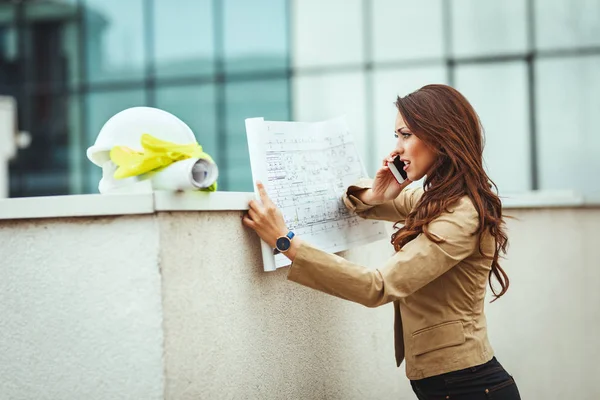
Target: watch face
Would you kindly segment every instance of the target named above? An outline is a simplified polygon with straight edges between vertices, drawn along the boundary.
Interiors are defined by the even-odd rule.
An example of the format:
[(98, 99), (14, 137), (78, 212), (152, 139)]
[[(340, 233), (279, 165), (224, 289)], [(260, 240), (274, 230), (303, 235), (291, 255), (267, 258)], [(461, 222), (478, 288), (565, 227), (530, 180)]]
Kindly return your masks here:
[(287, 237), (279, 237), (276, 242), (276, 246), (279, 251), (285, 251), (289, 249), (291, 244), (291, 242), (289, 238)]

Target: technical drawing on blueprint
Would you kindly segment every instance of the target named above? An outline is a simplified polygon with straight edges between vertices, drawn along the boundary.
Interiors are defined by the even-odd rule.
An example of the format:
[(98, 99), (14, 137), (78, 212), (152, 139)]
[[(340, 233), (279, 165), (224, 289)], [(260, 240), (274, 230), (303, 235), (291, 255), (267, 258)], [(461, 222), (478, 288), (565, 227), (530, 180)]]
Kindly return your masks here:
[[(246, 128), (254, 185), (258, 179), (263, 182), (269, 196), (283, 213), (287, 227), (308, 242), (327, 252), (338, 252), (356, 246), (388, 237), (383, 222), (363, 219), (349, 212), (343, 204), (342, 196), (346, 188), (360, 178), (366, 177), (366, 172), (344, 118), (340, 118), (314, 123), (266, 121), (262, 118), (246, 119)], [(273, 255), (273, 249), (261, 241), (265, 272), (292, 264), (284, 255)]]

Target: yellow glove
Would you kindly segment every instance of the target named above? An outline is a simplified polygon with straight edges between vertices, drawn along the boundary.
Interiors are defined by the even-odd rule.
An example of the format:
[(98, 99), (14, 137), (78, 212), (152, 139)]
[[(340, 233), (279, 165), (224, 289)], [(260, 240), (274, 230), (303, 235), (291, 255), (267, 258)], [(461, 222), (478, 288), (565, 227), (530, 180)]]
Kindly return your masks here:
[[(148, 134), (143, 134), (141, 138), (141, 144), (144, 152), (140, 152), (124, 146), (116, 146), (111, 149), (110, 154), (110, 158), (113, 162), (118, 167), (114, 174), (114, 179), (123, 179), (128, 177), (137, 176), (162, 169), (175, 162), (191, 158), (205, 159), (214, 162), (208, 154), (203, 152), (202, 147), (196, 142), (188, 144), (178, 144), (161, 140)], [(216, 182), (206, 190), (212, 191), (216, 191)]]

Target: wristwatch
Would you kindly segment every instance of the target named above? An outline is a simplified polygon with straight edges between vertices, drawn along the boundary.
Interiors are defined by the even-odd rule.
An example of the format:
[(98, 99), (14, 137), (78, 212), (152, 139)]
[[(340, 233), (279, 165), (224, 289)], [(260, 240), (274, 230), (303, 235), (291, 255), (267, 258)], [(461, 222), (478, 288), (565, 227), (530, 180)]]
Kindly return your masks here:
[(291, 246), (291, 241), (293, 238), (295, 234), (291, 231), (289, 231), (286, 236), (282, 236), (278, 238), (276, 242), (276, 246), (273, 250), (274, 255), (288, 251)]

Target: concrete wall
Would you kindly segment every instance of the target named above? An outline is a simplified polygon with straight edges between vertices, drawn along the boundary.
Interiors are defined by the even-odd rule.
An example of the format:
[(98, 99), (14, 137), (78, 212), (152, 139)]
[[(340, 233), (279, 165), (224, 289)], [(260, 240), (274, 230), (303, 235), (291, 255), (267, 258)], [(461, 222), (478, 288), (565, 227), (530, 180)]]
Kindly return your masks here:
[(125, 216), (117, 217), (0, 221), (0, 400), (87, 399), (91, 400), (122, 399), (163, 399), (162, 322), (160, 280), (158, 265), (158, 233), (155, 219), (148, 216)]
[[(241, 212), (235, 213), (176, 213), (161, 215), (161, 251), (164, 300), (165, 330), (166, 394), (168, 399), (368, 399), (399, 398), (408, 386), (394, 362), (392, 327), (393, 310), (391, 306), (373, 310), (313, 291), (286, 280), (287, 268), (267, 273), (263, 272), (259, 242), (256, 236), (241, 227)], [(360, 259), (371, 266), (383, 257), (372, 257), (379, 252), (390, 253), (384, 241), (371, 246), (369, 253)], [(218, 230), (208, 228), (217, 226)]]
[(504, 263), (511, 279), (511, 286), (506, 296), (487, 307), (488, 320), (491, 328), (490, 335), (499, 360), (510, 370), (518, 381), (524, 399), (574, 399), (591, 400), (600, 398), (600, 386), (597, 382), (600, 375), (600, 294), (600, 208), (580, 208), (573, 209), (507, 210), (519, 220), (509, 221), (509, 237), (511, 241), (508, 258)]
[[(142, 216), (0, 221), (0, 399), (284, 399), (414, 399), (403, 369), (395, 368), (392, 344), (392, 309), (390, 304), (373, 310), (328, 296), (286, 281), (286, 269), (266, 274), (261, 270), (258, 238), (241, 226), (242, 211), (207, 212), (161, 212)], [(600, 258), (595, 245), (600, 242), (600, 208), (508, 210), (520, 220), (509, 220), (511, 246), (508, 259), (503, 263), (512, 280), (508, 295), (487, 307), (491, 341), (498, 358), (517, 380), (524, 399), (596, 399), (600, 394), (595, 378), (600, 372), (596, 360), (600, 353), (600, 293), (596, 290), (600, 277)], [(387, 241), (348, 251), (346, 257), (371, 267), (377, 266), (391, 253)]]

